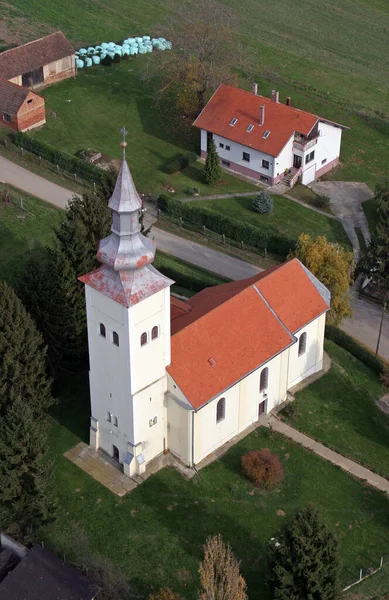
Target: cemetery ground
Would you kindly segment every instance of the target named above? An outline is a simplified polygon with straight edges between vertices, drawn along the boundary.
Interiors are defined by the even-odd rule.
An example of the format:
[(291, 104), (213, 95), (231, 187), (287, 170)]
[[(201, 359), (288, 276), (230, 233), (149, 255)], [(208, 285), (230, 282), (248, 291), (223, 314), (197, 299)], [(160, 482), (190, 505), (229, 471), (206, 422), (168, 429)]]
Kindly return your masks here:
[[(387, 555), (389, 524), (389, 501), (384, 495), (278, 434), (261, 427), (236, 444), (220, 459), (200, 471), (200, 475), (188, 481), (172, 468), (167, 468), (154, 475), (132, 492), (121, 498), (117, 497), (65, 458), (62, 454), (81, 441), (88, 442), (89, 410), (89, 397), (86, 379), (82, 379), (62, 391), (59, 405), (53, 413), (48, 458), (53, 459), (55, 492), (58, 499), (58, 520), (39, 531), (39, 538), (58, 552), (65, 551), (69, 559), (77, 560), (76, 550), (72, 545), (72, 532), (76, 527), (84, 532), (94, 550), (113, 562), (130, 580), (138, 593), (145, 594), (164, 585), (170, 586), (189, 600), (195, 600), (198, 583), (197, 569), (206, 537), (220, 532), (242, 562), (242, 572), (247, 581), (249, 600), (271, 599), (266, 583), (266, 544), (277, 532), (283, 521), (307, 503), (312, 502), (320, 507), (328, 524), (339, 535), (342, 561), (342, 584), (347, 585), (358, 579), (360, 568), (378, 567), (381, 555)], [(266, 447), (275, 452), (281, 459), (285, 473), (284, 481), (272, 492), (263, 492), (253, 487), (243, 476), (239, 460), (247, 451)], [(352, 378), (359, 386), (361, 395), (379, 395), (379, 385), (373, 381), (374, 377), (363, 365), (332, 344), (326, 346), (334, 362), (333, 371), (336, 380), (339, 367), (349, 386)], [(328, 404), (331, 370), (317, 394), (323, 404)], [(384, 569), (377, 580), (388, 590), (389, 572)], [(369, 433), (380, 432), (381, 426), (374, 420)], [(374, 584), (366, 583), (353, 590), (359, 593)], [(359, 443), (368, 447), (369, 438), (367, 434)]]
[(365, 466), (374, 472), (389, 479), (389, 416), (383, 414), (376, 405), (375, 401), (384, 395), (385, 391), (375, 375), (350, 354), (338, 346), (329, 341), (325, 344), (331, 355), (332, 365), (330, 372), (308, 387), (297, 393), (292, 416), (284, 416), (288, 423), (297, 429), (318, 440), (339, 453)]

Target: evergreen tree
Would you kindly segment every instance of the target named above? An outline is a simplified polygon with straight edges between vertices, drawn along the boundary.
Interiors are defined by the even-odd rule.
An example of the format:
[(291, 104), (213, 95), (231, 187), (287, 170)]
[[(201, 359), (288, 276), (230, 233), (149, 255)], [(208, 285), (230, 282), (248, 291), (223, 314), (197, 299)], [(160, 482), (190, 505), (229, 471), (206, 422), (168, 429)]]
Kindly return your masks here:
[(204, 180), (206, 184), (210, 185), (214, 185), (220, 181), (222, 175), (222, 171), (220, 166), (220, 162), (215, 143), (213, 139), (208, 143), (208, 151), (204, 169), (203, 174)]
[(266, 191), (262, 191), (253, 201), (253, 210), (261, 214), (270, 214), (273, 209), (273, 202), (272, 198)]
[(46, 349), (43, 344), (42, 336), (38, 333), (32, 319), (25, 309), (13, 290), (4, 282), (0, 282), (0, 458), (0, 520), (2, 526), (11, 527), (25, 534), (45, 522), (52, 511), (51, 495), (48, 486), (48, 465), (41, 462), (46, 443), (45, 434), (45, 411), (51, 406), (50, 383), (46, 375)]
[(377, 288), (381, 290), (388, 296), (389, 290), (389, 181), (381, 186), (377, 186), (376, 191), (375, 198), (378, 204), (377, 208), (378, 220), (375, 233), (373, 232), (371, 241), (367, 249), (361, 258), (359, 265), (363, 273), (373, 281)]
[(290, 522), (286, 524), (277, 537), (271, 541), (269, 551), (271, 570), (271, 581), (274, 600), (335, 600), (340, 598), (339, 585), (340, 562), (337, 538), (322, 521), (317, 509), (311, 506), (307, 506), (296, 514)]

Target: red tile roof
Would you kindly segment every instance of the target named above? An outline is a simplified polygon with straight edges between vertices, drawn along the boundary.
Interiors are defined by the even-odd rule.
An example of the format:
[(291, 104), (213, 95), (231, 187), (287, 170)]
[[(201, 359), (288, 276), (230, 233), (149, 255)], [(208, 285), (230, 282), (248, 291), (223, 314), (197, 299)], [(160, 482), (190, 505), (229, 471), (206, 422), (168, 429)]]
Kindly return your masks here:
[(6, 79), (0, 78), (0, 112), (5, 112), (15, 116), (29, 95), (34, 96), (39, 96), (36, 93), (28, 89), (10, 82)]
[(6, 79), (10, 79), (31, 71), (55, 61), (69, 56), (74, 55), (75, 51), (62, 32), (59, 31), (39, 39), (17, 47), (5, 51), (0, 54), (0, 76)]
[(229, 283), (204, 290), (187, 301), (190, 311), (185, 311), (174, 300), (172, 313), (171, 364), (167, 370), (195, 409), (199, 408), (296, 341), (292, 334), (327, 310), (329, 306), (313, 283), (304, 267), (296, 258), (286, 263), (263, 272), (249, 279)]
[[(246, 146), (261, 151), (276, 158), (295, 131), (307, 136), (319, 120), (323, 120), (328, 123), (332, 122), (312, 114), (281, 103), (277, 103), (268, 98), (223, 84), (221, 84), (194, 123), (195, 126)], [(264, 125), (259, 125), (261, 104), (265, 106), (264, 115)], [(266, 139), (262, 138), (265, 131), (270, 131), (270, 135)], [(233, 126), (229, 125), (233, 118), (237, 118), (237, 123)], [(247, 132), (248, 125), (254, 125), (252, 132)]]

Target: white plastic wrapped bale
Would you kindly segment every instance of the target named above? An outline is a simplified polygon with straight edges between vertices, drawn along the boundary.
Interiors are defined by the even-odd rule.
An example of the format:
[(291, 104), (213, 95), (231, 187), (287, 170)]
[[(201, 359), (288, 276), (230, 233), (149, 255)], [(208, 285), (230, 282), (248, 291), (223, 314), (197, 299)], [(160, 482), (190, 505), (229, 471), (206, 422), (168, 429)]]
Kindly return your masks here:
[(96, 65), (100, 64), (100, 56), (96, 55), (95, 54), (92, 58), (93, 64)]
[(76, 68), (78, 69), (82, 69), (84, 66), (84, 61), (78, 58), (77, 58), (75, 62), (76, 62)]
[(87, 54), (87, 50), (84, 48), (82, 48), (78, 50), (78, 54), (81, 55), (85, 55)]

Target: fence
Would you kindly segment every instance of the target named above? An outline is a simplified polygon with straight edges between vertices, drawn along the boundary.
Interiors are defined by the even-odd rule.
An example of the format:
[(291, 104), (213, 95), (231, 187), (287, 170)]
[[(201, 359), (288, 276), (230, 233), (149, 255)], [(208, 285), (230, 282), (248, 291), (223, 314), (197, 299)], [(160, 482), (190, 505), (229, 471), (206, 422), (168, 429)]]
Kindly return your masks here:
[(342, 592), (346, 592), (357, 585), (376, 574), (389, 564), (389, 556), (382, 556), (377, 561), (376, 565), (365, 569), (361, 568), (359, 572), (359, 577), (351, 583), (342, 589)]
[(159, 222), (169, 224), (178, 229), (184, 229), (202, 235), (206, 239), (217, 245), (223, 246), (224, 249), (238, 249), (242, 251), (246, 251), (266, 258), (268, 254), (266, 248), (260, 249), (249, 245), (242, 241), (236, 241), (222, 234), (217, 233), (205, 227), (179, 217), (175, 218), (162, 212), (160, 209), (156, 209), (157, 218)]

